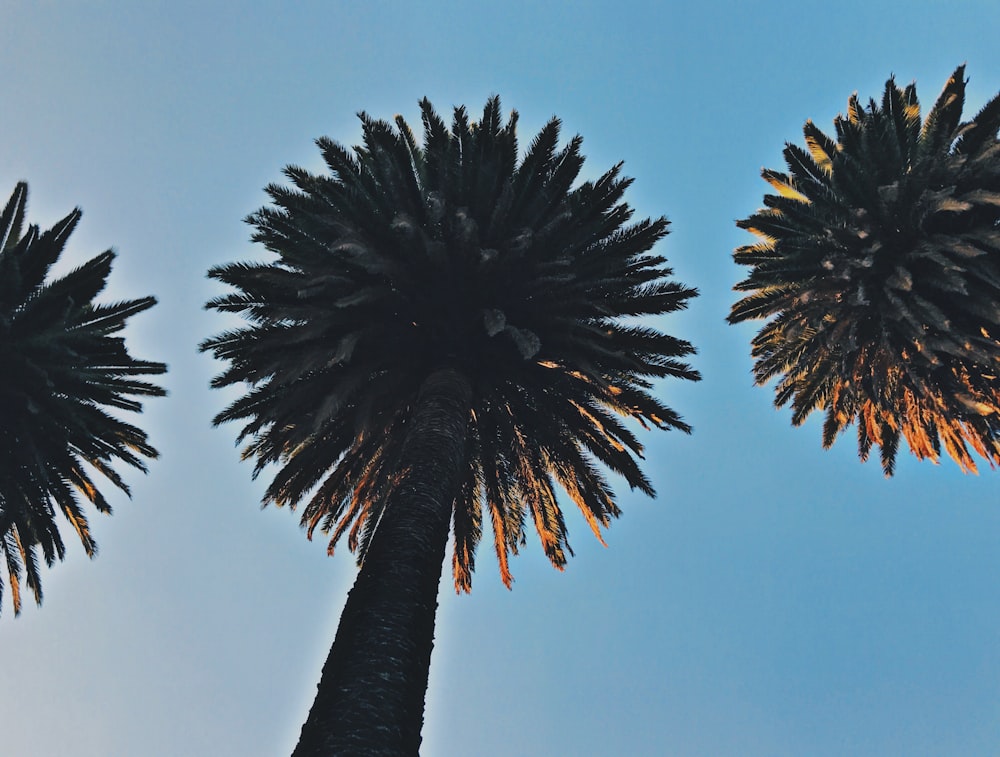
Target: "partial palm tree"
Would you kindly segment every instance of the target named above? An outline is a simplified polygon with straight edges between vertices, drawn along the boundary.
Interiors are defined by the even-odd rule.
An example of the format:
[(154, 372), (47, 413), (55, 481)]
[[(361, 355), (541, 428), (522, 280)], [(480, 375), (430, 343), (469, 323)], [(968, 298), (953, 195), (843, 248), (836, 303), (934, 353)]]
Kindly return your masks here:
[(156, 458), (156, 450), (147, 443), (146, 433), (116, 417), (117, 411), (142, 411), (136, 396), (163, 396), (164, 390), (137, 377), (166, 372), (165, 364), (133, 359), (119, 335), (129, 317), (155, 305), (154, 297), (104, 304), (94, 303), (109, 277), (115, 253), (108, 250), (61, 277), (48, 277), (82, 214), (77, 208), (45, 233), (32, 224), (23, 235), (28, 185), (19, 182), (0, 216), (0, 485), (0, 540), (15, 616), (22, 610), (22, 579), (39, 605), (42, 601), (39, 557), (49, 565), (66, 554), (59, 528), (59, 511), (68, 520), (89, 557), (97, 552), (78, 494), (102, 512), (110, 513), (112, 508), (91, 477), (95, 471), (127, 494), (130, 490), (113, 465), (118, 462), (146, 471), (143, 457)]
[(241, 421), (244, 458), (256, 459), (255, 475), (277, 466), (263, 502), (302, 507), (301, 520), (308, 534), (328, 533), (330, 553), (344, 534), (361, 564), (295, 755), (418, 753), (441, 569), (450, 532), (454, 537), (452, 568), (457, 591), (470, 591), (476, 550), (488, 518), (502, 582), (512, 584), (508, 557), (524, 544), (529, 516), (551, 563), (561, 570), (571, 552), (557, 487), (577, 505), (596, 537), (620, 511), (599, 463), (623, 477), (629, 486), (652, 496), (654, 488), (637, 463), (643, 445), (621, 417), (663, 429), (691, 429), (652, 392), (657, 378), (699, 379), (681, 359), (694, 351), (689, 343), (660, 332), (649, 317), (681, 309), (697, 292), (672, 281), (663, 257), (647, 253), (668, 232), (665, 218), (631, 223), (632, 211), (622, 198), (630, 183), (616, 166), (595, 181), (577, 182), (583, 163), (580, 136), (559, 147), (560, 121), (550, 120), (519, 159), (515, 111), (504, 124), (498, 98), (492, 98), (477, 123), (458, 107), (449, 129), (427, 100), (421, 101), (422, 143), (399, 115), (393, 124), (361, 114), (363, 145), (350, 150), (326, 138), (317, 141), (330, 173), (318, 176), (294, 165), (284, 171), (292, 186), (270, 185), (271, 204), (248, 217), (255, 239), (278, 258), (270, 262), (229, 264), (212, 269), (209, 275), (236, 290), (210, 301), (209, 308), (242, 315), (250, 324), (215, 336), (202, 346), (230, 364), (213, 385), (249, 384), (250, 390), (217, 416), (214, 422)]
[(871, 99), (865, 108), (854, 94), (848, 101), (847, 114), (834, 120), (836, 140), (807, 120), (804, 129), (806, 148), (788, 143), (784, 151), (788, 173), (764, 169), (763, 176), (779, 193), (764, 196), (765, 207), (737, 224), (757, 235), (759, 242), (736, 249), (735, 260), (752, 271), (735, 289), (749, 293), (733, 306), (729, 322), (769, 319), (753, 340), (754, 374), (758, 385), (778, 376), (775, 405), (791, 404), (793, 425), (801, 424), (813, 410), (825, 411), (822, 441), (827, 448), (847, 425), (857, 423), (859, 453), (862, 460), (878, 445), (885, 474), (891, 476), (901, 436), (916, 457), (937, 461), (943, 448), (965, 471), (976, 471), (973, 451), (993, 465), (1000, 463), (1000, 147), (1000, 95), (991, 99), (971, 121), (962, 122), (966, 81), (960, 65), (923, 121), (914, 83), (900, 89), (890, 77), (880, 102)]

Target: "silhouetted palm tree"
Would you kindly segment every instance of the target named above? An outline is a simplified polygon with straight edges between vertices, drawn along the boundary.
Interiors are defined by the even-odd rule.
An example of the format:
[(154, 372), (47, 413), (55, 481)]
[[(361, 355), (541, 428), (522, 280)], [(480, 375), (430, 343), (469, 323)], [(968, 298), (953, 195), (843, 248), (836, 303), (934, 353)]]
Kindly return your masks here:
[(249, 216), (257, 241), (279, 257), (274, 263), (230, 263), (209, 273), (238, 291), (210, 301), (210, 308), (242, 314), (251, 325), (213, 337), (202, 346), (230, 364), (213, 385), (251, 384), (252, 389), (214, 419), (244, 421), (245, 458), (256, 458), (255, 475), (272, 463), (279, 465), (263, 501), (292, 506), (304, 500), (303, 526), (330, 534), (330, 552), (345, 532), (363, 567), (349, 598), (296, 754), (415, 754), (419, 745), (440, 573), (450, 529), (454, 535), (453, 571), (457, 590), (468, 592), (484, 517), (490, 519), (502, 580), (510, 586), (508, 559), (525, 541), (525, 519), (530, 516), (552, 565), (562, 568), (570, 551), (555, 486), (563, 487), (597, 535), (619, 511), (611, 489), (595, 463), (602, 463), (648, 495), (653, 487), (635, 462), (643, 447), (617, 415), (665, 429), (689, 430), (678, 415), (650, 394), (653, 378), (699, 378), (680, 358), (694, 352), (689, 343), (661, 333), (640, 318), (681, 309), (696, 292), (669, 280), (664, 258), (645, 254), (668, 232), (665, 218), (631, 223), (619, 166), (574, 188), (583, 162), (579, 136), (558, 148), (559, 120), (547, 123), (519, 162), (514, 112), (503, 125), (499, 100), (493, 98), (476, 124), (458, 107), (450, 131), (426, 100), (420, 102), (424, 131), (422, 145), (398, 115), (394, 125), (361, 114), (364, 144), (352, 152), (328, 139), (317, 140), (331, 175), (318, 176), (293, 166), (284, 171), (294, 187), (268, 186), (273, 205)]
[(778, 376), (775, 405), (792, 404), (794, 425), (802, 423), (812, 410), (826, 410), (822, 444), (828, 448), (842, 429), (856, 421), (860, 457), (866, 459), (873, 445), (879, 446), (885, 475), (891, 475), (901, 435), (918, 458), (938, 459), (942, 447), (965, 470), (976, 470), (970, 448), (993, 464), (1000, 463), (1000, 257), (1000, 95), (991, 100), (971, 122), (961, 122), (965, 85), (964, 66), (957, 68), (923, 122), (914, 84), (901, 90), (890, 77), (881, 100), (863, 108), (855, 94), (848, 102), (847, 116), (835, 119), (836, 141), (807, 120), (804, 130), (807, 150), (788, 143), (784, 152), (789, 174), (764, 169), (763, 176), (781, 194), (764, 196), (765, 208), (737, 224), (759, 236), (760, 242), (737, 249), (735, 259), (753, 270), (736, 288), (751, 293), (735, 304), (728, 320), (769, 319), (752, 342), (757, 384)]
[(22, 576), (40, 605), (42, 596), (38, 551), (49, 566), (66, 551), (55, 518), (58, 510), (69, 520), (89, 557), (97, 550), (76, 494), (81, 494), (103, 513), (112, 509), (91, 478), (92, 470), (100, 473), (115, 486), (128, 493), (128, 487), (112, 466), (117, 460), (146, 471), (142, 457), (157, 457), (143, 431), (118, 419), (104, 408), (140, 412), (141, 405), (133, 396), (160, 396), (165, 391), (135, 377), (165, 372), (165, 364), (135, 360), (128, 354), (123, 338), (112, 336), (123, 329), (128, 318), (156, 304), (152, 297), (110, 304), (92, 302), (105, 285), (115, 253), (108, 250), (62, 277), (46, 281), (51, 266), (57, 261), (82, 212), (77, 208), (45, 233), (33, 224), (22, 237), (28, 186), (20, 182), (0, 216), (0, 483), (0, 548), (3, 552), (15, 615), (20, 613)]

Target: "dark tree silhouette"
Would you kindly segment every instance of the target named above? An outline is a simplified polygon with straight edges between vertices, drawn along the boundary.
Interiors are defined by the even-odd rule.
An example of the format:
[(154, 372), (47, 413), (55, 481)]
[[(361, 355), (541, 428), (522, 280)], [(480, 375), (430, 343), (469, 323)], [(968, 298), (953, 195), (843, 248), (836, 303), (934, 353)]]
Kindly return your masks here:
[(255, 476), (273, 462), (278, 468), (263, 501), (292, 506), (305, 502), (301, 518), (310, 538), (317, 528), (329, 535), (330, 552), (343, 534), (361, 563), (296, 754), (414, 754), (418, 751), (441, 568), (449, 533), (454, 533), (453, 570), (457, 591), (469, 591), (484, 517), (489, 518), (503, 582), (512, 583), (507, 557), (525, 543), (525, 520), (530, 517), (552, 564), (561, 569), (570, 551), (557, 486), (578, 506), (597, 538), (619, 510), (599, 462), (650, 496), (654, 489), (637, 464), (643, 446), (618, 415), (663, 429), (690, 430), (678, 415), (651, 394), (652, 380), (664, 377), (699, 378), (681, 359), (694, 349), (639, 318), (676, 311), (697, 293), (669, 280), (664, 258), (646, 253), (668, 232), (665, 218), (632, 223), (619, 164), (596, 180), (576, 185), (583, 161), (579, 136), (559, 148), (559, 120), (548, 122), (519, 161), (515, 113), (503, 124), (499, 100), (492, 98), (477, 124), (457, 107), (450, 130), (426, 100), (420, 102), (424, 131), (421, 145), (401, 116), (392, 124), (362, 115), (363, 145), (351, 151), (328, 139), (317, 140), (331, 175), (318, 176), (293, 166), (284, 171), (293, 186), (268, 186), (273, 204), (249, 216), (255, 239), (279, 258), (271, 263), (235, 263), (211, 269), (210, 276), (236, 289), (207, 306), (244, 315), (250, 325), (215, 336), (202, 346), (230, 364), (213, 385), (250, 384), (251, 390), (214, 419), (243, 422), (244, 458), (256, 458)]
[(836, 140), (808, 121), (804, 128), (806, 149), (788, 143), (784, 152), (788, 174), (764, 169), (763, 176), (780, 194), (764, 196), (765, 207), (737, 225), (756, 234), (761, 241), (735, 250), (736, 262), (752, 267), (749, 276), (735, 288), (750, 293), (735, 304), (728, 320), (769, 319), (753, 340), (754, 374), (758, 385), (778, 376), (775, 405), (792, 404), (792, 424), (800, 425), (813, 410), (826, 410), (822, 444), (828, 448), (847, 425), (857, 422), (859, 454), (865, 460), (874, 444), (880, 448), (883, 470), (891, 476), (901, 436), (916, 457), (938, 460), (942, 447), (965, 470), (976, 471), (972, 450), (994, 465), (1000, 462), (1000, 143), (1000, 95), (991, 99), (972, 121), (961, 121), (966, 84), (963, 65), (955, 71), (923, 122), (914, 84), (900, 89), (890, 77), (880, 103), (873, 100), (864, 108), (855, 94), (848, 101), (847, 116), (835, 119)]
[(108, 250), (62, 277), (46, 280), (82, 213), (77, 208), (45, 233), (33, 225), (23, 234), (28, 185), (20, 182), (0, 216), (0, 484), (0, 539), (15, 615), (20, 613), (22, 579), (39, 604), (43, 601), (38, 554), (49, 565), (65, 556), (65, 546), (58, 529), (57, 511), (70, 522), (89, 557), (97, 550), (77, 495), (81, 494), (103, 513), (112, 510), (87, 471), (96, 471), (127, 494), (130, 490), (112, 466), (117, 460), (145, 472), (143, 457), (157, 457), (142, 430), (118, 419), (105, 408), (141, 412), (136, 396), (161, 396), (165, 391), (136, 377), (166, 372), (165, 364), (136, 360), (129, 355), (120, 333), (129, 317), (155, 305), (154, 297), (98, 305), (93, 300), (104, 288), (115, 254)]

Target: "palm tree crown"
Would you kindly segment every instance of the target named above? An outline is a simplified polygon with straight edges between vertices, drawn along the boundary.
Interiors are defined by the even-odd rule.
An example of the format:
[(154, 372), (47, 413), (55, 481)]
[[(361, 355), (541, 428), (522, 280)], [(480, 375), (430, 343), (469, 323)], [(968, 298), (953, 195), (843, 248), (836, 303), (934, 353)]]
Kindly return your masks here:
[(214, 386), (246, 382), (254, 388), (214, 419), (244, 421), (245, 457), (257, 458), (256, 473), (272, 462), (281, 464), (264, 500), (292, 506), (312, 492), (300, 518), (311, 536), (316, 528), (330, 534), (330, 551), (346, 531), (349, 547), (364, 556), (397, 476), (397, 458), (422, 384), (435, 370), (452, 369), (468, 380), (472, 394), (461, 484), (453, 505), (455, 588), (468, 591), (485, 510), (490, 517), (503, 581), (511, 585), (508, 557), (524, 542), (526, 516), (530, 514), (551, 563), (561, 568), (570, 549), (554, 486), (562, 485), (597, 535), (620, 512), (595, 460), (623, 476), (629, 485), (652, 495), (652, 486), (635, 462), (642, 445), (616, 415), (665, 429), (690, 430), (677, 414), (649, 393), (653, 378), (699, 378), (680, 358), (693, 352), (692, 346), (634, 318), (678, 310), (697, 292), (669, 280), (664, 258), (645, 253), (668, 232), (665, 218), (631, 223), (620, 166), (573, 189), (583, 163), (578, 136), (559, 149), (559, 120), (546, 123), (519, 163), (515, 111), (504, 125), (498, 98), (492, 98), (477, 124), (457, 107), (450, 131), (427, 100), (422, 101), (423, 145), (399, 115), (394, 125), (361, 114), (364, 145), (351, 151), (328, 139), (317, 140), (331, 175), (317, 176), (295, 166), (284, 171), (294, 187), (268, 186), (273, 204), (246, 219), (277, 262), (220, 265), (209, 274), (238, 291), (212, 300), (208, 307), (243, 314), (252, 325), (218, 335), (202, 346), (231, 363)]
[(857, 421), (859, 454), (865, 460), (873, 445), (879, 445), (884, 473), (891, 476), (901, 435), (918, 458), (938, 459), (942, 447), (965, 470), (976, 470), (972, 450), (994, 465), (1000, 462), (1000, 148), (1000, 95), (992, 99), (971, 121), (961, 122), (966, 84), (963, 65), (956, 70), (923, 121), (914, 84), (900, 89), (890, 77), (880, 103), (872, 100), (864, 108), (855, 94), (848, 102), (847, 116), (835, 119), (836, 140), (807, 120), (804, 129), (806, 149), (787, 143), (784, 153), (789, 173), (764, 170), (762, 175), (780, 194), (764, 196), (765, 208), (737, 224), (759, 236), (760, 242), (736, 249), (735, 261), (751, 267), (750, 275), (735, 288), (750, 293), (735, 304), (728, 320), (769, 319), (753, 340), (754, 374), (759, 385), (778, 375), (776, 405), (792, 404), (794, 424), (799, 425), (814, 410), (826, 410), (822, 444), (828, 447), (844, 427)]
[(153, 297), (109, 304), (95, 304), (93, 300), (104, 287), (115, 255), (109, 249), (64, 276), (46, 281), (48, 272), (60, 256), (82, 213), (77, 208), (45, 233), (31, 225), (22, 236), (28, 186), (20, 182), (0, 216), (0, 365), (4, 366), (0, 386), (0, 545), (4, 556), (15, 614), (20, 612), (22, 575), (38, 604), (42, 599), (38, 551), (49, 566), (66, 552), (54, 515), (58, 509), (70, 522), (89, 557), (97, 549), (76, 494), (81, 494), (101, 512), (110, 512), (110, 506), (87, 472), (95, 469), (126, 494), (130, 490), (112, 466), (117, 460), (144, 471), (143, 457), (157, 457), (143, 431), (116, 418), (104, 408), (139, 412), (142, 405), (132, 397), (164, 395), (164, 390), (135, 377), (165, 372), (165, 364), (136, 360), (129, 355), (122, 337), (112, 336), (124, 328), (127, 318), (156, 304)]

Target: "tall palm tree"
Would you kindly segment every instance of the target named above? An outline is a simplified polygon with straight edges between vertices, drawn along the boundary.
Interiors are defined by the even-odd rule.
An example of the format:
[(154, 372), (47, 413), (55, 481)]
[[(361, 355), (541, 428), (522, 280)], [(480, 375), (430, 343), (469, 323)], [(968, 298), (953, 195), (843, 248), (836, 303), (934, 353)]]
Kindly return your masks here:
[(110, 513), (111, 507), (90, 476), (95, 470), (126, 494), (130, 490), (112, 466), (117, 461), (145, 471), (144, 457), (157, 457), (142, 430), (120, 420), (105, 409), (142, 411), (136, 396), (163, 396), (164, 390), (136, 377), (165, 372), (165, 364), (136, 360), (128, 354), (123, 338), (117, 336), (129, 317), (156, 304), (153, 297), (107, 304), (94, 303), (110, 273), (114, 252), (106, 251), (62, 277), (45, 280), (82, 215), (77, 208), (45, 233), (32, 224), (22, 236), (27, 198), (27, 185), (19, 182), (0, 216), (0, 479), (0, 541), (15, 614), (20, 614), (22, 577), (39, 605), (42, 601), (39, 556), (49, 565), (66, 554), (56, 518), (57, 510), (70, 522), (89, 557), (97, 550), (77, 494), (81, 494), (100, 511)]
[(680, 358), (694, 352), (690, 344), (658, 331), (641, 318), (681, 309), (696, 292), (671, 281), (664, 257), (646, 254), (668, 231), (665, 218), (631, 223), (620, 166), (574, 188), (583, 163), (580, 136), (559, 148), (559, 120), (548, 121), (519, 161), (514, 112), (504, 125), (498, 98), (492, 98), (477, 124), (457, 107), (450, 130), (427, 101), (422, 101), (423, 144), (399, 115), (393, 124), (361, 115), (364, 145), (351, 151), (328, 139), (317, 140), (330, 175), (286, 167), (291, 186), (269, 185), (272, 205), (249, 216), (255, 239), (279, 257), (270, 263), (235, 263), (211, 269), (210, 276), (237, 290), (209, 302), (212, 309), (242, 314), (251, 325), (217, 335), (202, 346), (230, 364), (213, 385), (249, 384), (252, 389), (216, 417), (214, 422), (243, 421), (244, 458), (256, 458), (255, 476), (273, 463), (278, 466), (263, 502), (304, 507), (300, 518), (310, 538), (317, 528), (329, 536), (330, 553), (343, 535), (363, 566), (349, 598), (296, 754), (415, 754), (419, 746), (440, 574), (450, 531), (454, 534), (452, 570), (457, 591), (469, 591), (485, 514), (489, 518), (502, 581), (511, 584), (508, 556), (525, 543), (525, 521), (530, 515), (551, 564), (561, 569), (571, 551), (555, 488), (562, 486), (597, 536), (620, 511), (598, 462), (650, 496), (654, 490), (636, 462), (643, 446), (617, 415), (663, 429), (691, 430), (678, 415), (651, 394), (654, 378), (699, 378)]
[(873, 445), (879, 446), (884, 473), (891, 476), (901, 436), (916, 457), (938, 460), (942, 448), (965, 470), (976, 471), (972, 450), (994, 465), (1000, 463), (1000, 142), (1000, 95), (991, 99), (970, 122), (961, 121), (965, 92), (964, 66), (958, 67), (923, 121), (914, 84), (900, 89), (890, 77), (880, 103), (872, 99), (864, 108), (855, 94), (848, 101), (847, 115), (835, 119), (836, 140), (807, 120), (804, 129), (806, 149), (789, 143), (783, 151), (789, 173), (764, 169), (763, 176), (780, 194), (764, 196), (765, 208), (737, 224), (760, 237), (758, 243), (738, 248), (735, 261), (751, 267), (750, 275), (735, 288), (750, 293), (735, 304), (728, 320), (769, 319), (753, 340), (754, 374), (758, 385), (778, 376), (775, 405), (792, 404), (792, 423), (800, 425), (813, 410), (824, 410), (823, 445), (828, 448), (847, 425), (857, 422), (859, 457), (866, 459)]

